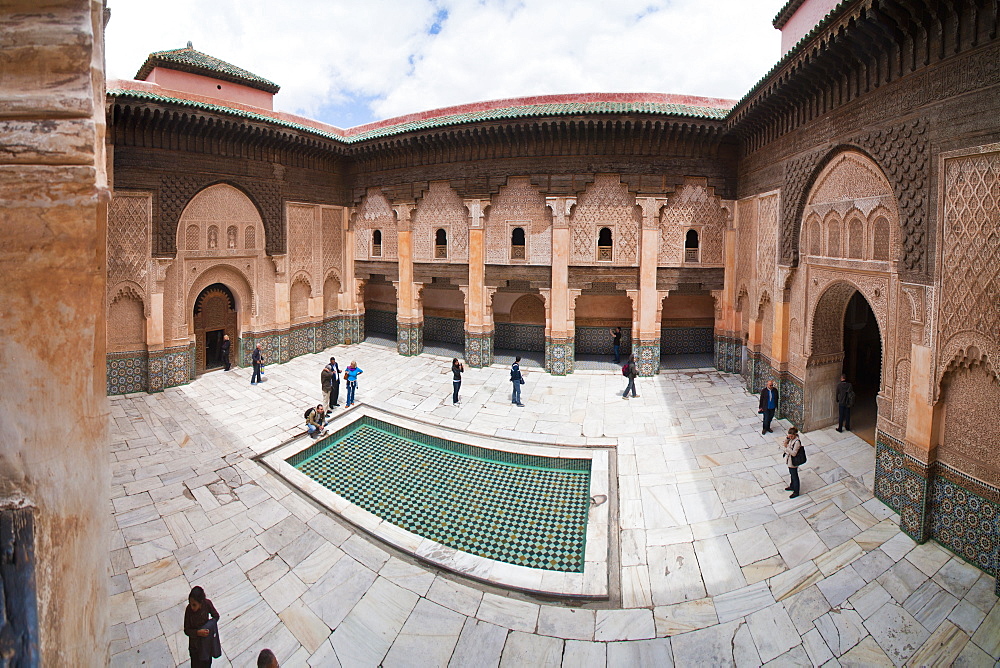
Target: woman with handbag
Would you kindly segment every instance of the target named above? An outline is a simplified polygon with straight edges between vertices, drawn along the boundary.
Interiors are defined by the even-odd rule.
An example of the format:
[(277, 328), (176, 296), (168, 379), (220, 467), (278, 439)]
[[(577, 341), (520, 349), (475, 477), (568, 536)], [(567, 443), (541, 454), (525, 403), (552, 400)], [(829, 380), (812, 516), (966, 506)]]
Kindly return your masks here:
[(790, 427), (785, 440), (781, 447), (784, 453), (786, 462), (790, 476), (790, 485), (784, 489), (792, 492), (789, 498), (795, 498), (799, 496), (800, 488), (800, 482), (797, 468), (806, 462), (806, 456), (805, 451), (798, 434), (798, 429), (795, 427)]

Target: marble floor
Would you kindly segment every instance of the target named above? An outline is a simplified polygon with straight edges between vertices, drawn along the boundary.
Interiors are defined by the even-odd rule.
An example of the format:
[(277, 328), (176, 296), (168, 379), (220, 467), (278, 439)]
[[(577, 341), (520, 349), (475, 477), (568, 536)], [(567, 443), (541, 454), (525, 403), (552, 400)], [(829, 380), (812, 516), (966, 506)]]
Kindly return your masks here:
[[(274, 649), (282, 666), (439, 666), (944, 665), (995, 666), (1000, 658), (1000, 610), (992, 578), (933, 543), (918, 545), (898, 530), (898, 517), (872, 496), (873, 449), (855, 436), (826, 429), (804, 435), (809, 461), (802, 469), (802, 495), (793, 501), (784, 490), (787, 475), (773, 435), (761, 437), (755, 398), (742, 389), (738, 377), (711, 371), (666, 371), (654, 379), (638, 379), (639, 399), (621, 400), (621, 373), (583, 371), (562, 378), (527, 369), (522, 408), (511, 406), (507, 368), (469, 369), (464, 376), (461, 407), (451, 406), (450, 359), (428, 355), (405, 359), (384, 346), (362, 343), (266, 367), (265, 382), (251, 387), (248, 369), (209, 373), (191, 384), (155, 395), (137, 394), (112, 399), (111, 653), (113, 666), (187, 666), (187, 638), (181, 633), (186, 597), (191, 585), (202, 585), (222, 616), (220, 628), (224, 656), (216, 665), (249, 666), (261, 647)], [(302, 431), (302, 408), (319, 400), (319, 370), (331, 354), (361, 366), (358, 400), (418, 420), (495, 436), (558, 444), (567, 441), (616, 445), (617, 490), (613, 518), (611, 601), (574, 606), (485, 586), (432, 568), (352, 530), (274, 477), (252, 459)]]

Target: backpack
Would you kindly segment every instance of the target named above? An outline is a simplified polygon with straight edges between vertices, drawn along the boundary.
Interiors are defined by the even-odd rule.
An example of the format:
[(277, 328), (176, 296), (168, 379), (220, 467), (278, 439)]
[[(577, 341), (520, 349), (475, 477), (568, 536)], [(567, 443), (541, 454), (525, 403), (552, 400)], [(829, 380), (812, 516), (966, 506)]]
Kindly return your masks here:
[(630, 366), (627, 362), (626, 364), (622, 366), (622, 375), (625, 377), (629, 377), (629, 374)]
[(857, 398), (852, 386), (847, 392), (845, 399), (847, 408), (853, 407)]
[(308, 420), (310, 416), (310, 414), (314, 409), (315, 411), (314, 407), (310, 407), (306, 409), (306, 410), (303, 417)]

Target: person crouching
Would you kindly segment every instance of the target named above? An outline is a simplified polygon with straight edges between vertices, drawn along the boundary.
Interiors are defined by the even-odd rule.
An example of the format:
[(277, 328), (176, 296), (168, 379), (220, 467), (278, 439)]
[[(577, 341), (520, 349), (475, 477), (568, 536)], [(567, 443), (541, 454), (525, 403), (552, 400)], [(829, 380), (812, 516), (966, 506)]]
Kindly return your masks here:
[(307, 417), (306, 426), (309, 434), (314, 437), (321, 436), (325, 429), (325, 411), (321, 403), (307, 413)]

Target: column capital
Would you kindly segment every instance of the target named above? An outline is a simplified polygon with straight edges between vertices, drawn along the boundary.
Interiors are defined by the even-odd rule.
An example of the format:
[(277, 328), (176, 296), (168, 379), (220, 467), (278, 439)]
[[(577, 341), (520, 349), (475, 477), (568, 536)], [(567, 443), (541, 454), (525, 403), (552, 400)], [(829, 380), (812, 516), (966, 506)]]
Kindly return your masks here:
[(396, 215), (397, 219), (397, 231), (410, 231), (412, 228), (412, 221), (413, 213), (416, 208), (416, 204), (411, 202), (394, 204), (393, 203), (392, 208)]
[(484, 225), (485, 210), (490, 204), (490, 200), (475, 199), (470, 199), (462, 200), (469, 212), (469, 225), (470, 229), (482, 229)]
[(160, 258), (156, 257), (151, 259), (150, 274), (150, 283), (149, 288), (151, 293), (163, 293), (165, 289), (166, 272), (175, 262), (174, 258)]
[(576, 197), (546, 197), (546, 205), (552, 210), (553, 216), (553, 228), (568, 228), (569, 224), (569, 217), (577, 201)]
[(666, 198), (654, 197), (636, 197), (636, 204), (640, 207), (642, 214), (642, 229), (655, 229), (659, 227), (659, 214), (660, 210), (667, 202)]
[(276, 276), (276, 282), (287, 282), (287, 268), (288, 264), (287, 259), (288, 259), (286, 254), (276, 255), (278, 254), (268, 256), (275, 268)]

